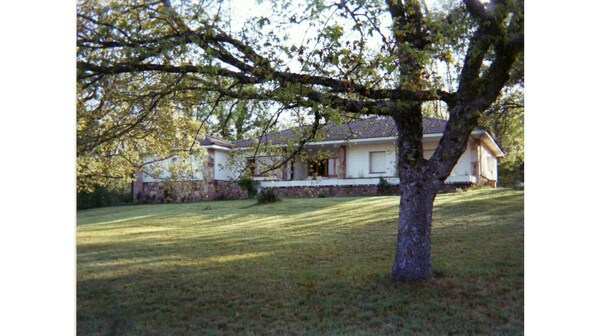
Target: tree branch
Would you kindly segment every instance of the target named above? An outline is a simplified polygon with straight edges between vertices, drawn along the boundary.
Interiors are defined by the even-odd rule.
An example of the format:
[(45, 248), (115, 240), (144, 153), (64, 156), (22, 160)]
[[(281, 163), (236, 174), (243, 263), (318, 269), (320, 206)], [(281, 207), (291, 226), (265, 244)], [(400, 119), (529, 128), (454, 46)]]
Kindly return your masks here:
[[(523, 44), (519, 42), (517, 38), (510, 40), (507, 36), (523, 36), (523, 17), (514, 16), (507, 29), (501, 27), (498, 23), (505, 19), (509, 12), (505, 10), (486, 11), (477, 0), (465, 1), (469, 12), (480, 22), (477, 30), (469, 46), (461, 74), (460, 83), (457, 93), (457, 102), (449, 111), (450, 117), (446, 128), (437, 148), (429, 161), (431, 171), (438, 183), (442, 183), (449, 175), (457, 161), (467, 147), (467, 142), (471, 133), (477, 124), (481, 113), (489, 108), (499, 95), (501, 90), (509, 79), (509, 73), (518, 56), (523, 50)], [(484, 74), (480, 76), (480, 68), (492, 44), (495, 52), (494, 58), (488, 69)]]

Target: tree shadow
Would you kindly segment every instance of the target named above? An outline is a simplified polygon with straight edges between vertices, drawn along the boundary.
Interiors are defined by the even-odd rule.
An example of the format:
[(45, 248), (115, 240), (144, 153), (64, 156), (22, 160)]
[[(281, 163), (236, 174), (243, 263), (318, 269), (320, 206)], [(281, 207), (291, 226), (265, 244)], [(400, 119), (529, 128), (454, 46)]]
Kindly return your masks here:
[[(395, 334), (405, 332), (409, 334), (442, 334), (449, 330), (466, 334), (484, 334), (491, 330), (501, 330), (505, 334), (520, 334), (523, 323), (523, 227), (513, 215), (493, 225), (461, 226), (460, 221), (480, 215), (480, 202), (466, 198), (456, 205), (438, 209), (434, 216), (456, 216), (450, 222), (446, 217), (444, 226), (433, 228), (433, 252), (436, 277), (420, 284), (392, 286), (389, 277), (396, 238), (396, 210), (398, 198), (373, 198), (354, 203), (349, 197), (336, 205), (322, 204), (311, 211), (300, 209), (287, 216), (268, 215), (277, 219), (269, 223), (256, 209), (226, 218), (230, 224), (217, 222), (224, 212), (213, 212), (206, 225), (192, 224), (177, 229), (155, 230), (117, 234), (102, 242), (82, 244), (78, 247), (77, 317), (78, 333), (107, 335), (218, 334), (252, 333), (257, 334)], [(508, 195), (499, 194), (493, 204), (509, 208)], [(348, 211), (355, 203), (371, 209), (357, 216), (355, 211)], [(240, 229), (234, 222), (253, 220)], [(106, 234), (101, 224), (96, 232)], [(132, 228), (121, 221), (123, 228)], [(204, 233), (202, 227), (211, 228)]]

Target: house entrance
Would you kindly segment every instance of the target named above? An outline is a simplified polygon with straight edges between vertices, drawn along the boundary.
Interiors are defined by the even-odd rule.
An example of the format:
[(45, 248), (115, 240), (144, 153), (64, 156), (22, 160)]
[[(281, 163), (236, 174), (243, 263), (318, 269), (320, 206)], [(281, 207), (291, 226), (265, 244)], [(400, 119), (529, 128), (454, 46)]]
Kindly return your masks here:
[(324, 159), (324, 160), (313, 161), (310, 163), (309, 170), (310, 176), (317, 176), (328, 177), (328, 159)]

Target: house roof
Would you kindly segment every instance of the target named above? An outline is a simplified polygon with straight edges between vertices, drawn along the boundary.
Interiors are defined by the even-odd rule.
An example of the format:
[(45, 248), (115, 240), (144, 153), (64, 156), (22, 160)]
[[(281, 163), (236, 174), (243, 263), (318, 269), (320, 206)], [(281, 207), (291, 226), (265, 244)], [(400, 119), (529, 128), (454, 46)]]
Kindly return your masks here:
[[(393, 118), (384, 116), (365, 119), (358, 119), (344, 124), (338, 125), (334, 124), (330, 125), (325, 128), (326, 137), (321, 141), (328, 141), (352, 139), (359, 139), (383, 137), (394, 137), (398, 135), (397, 128)], [(425, 118), (423, 121), (423, 134), (443, 133), (446, 126), (447, 120), (432, 118)]]
[[(321, 142), (354, 139), (361, 139), (385, 137), (394, 137), (398, 134), (394, 120), (391, 117), (381, 116), (364, 119), (358, 119), (339, 125), (331, 124), (324, 126), (324, 137)], [(294, 129), (289, 129), (278, 132), (269, 133), (260, 138), (260, 143), (269, 143), (274, 145), (285, 143), (288, 138), (301, 131), (303, 129), (298, 128)], [(448, 121), (435, 118), (425, 118), (423, 121), (423, 134), (442, 134)], [(234, 146), (238, 148), (247, 147), (256, 143), (258, 138), (251, 138), (235, 142)]]
[(232, 144), (229, 141), (225, 140), (212, 136), (207, 136), (204, 138), (199, 140), (200, 145), (204, 147), (209, 146), (219, 146), (227, 148), (232, 148)]
[[(324, 134), (324, 138), (317, 143), (334, 142), (352, 140), (396, 137), (398, 133), (395, 122), (391, 117), (383, 116), (378, 116), (365, 119), (357, 119), (340, 125), (332, 124), (325, 125), (323, 129)], [(238, 141), (233, 143), (213, 136), (208, 136), (200, 140), (200, 144), (207, 147), (216, 146), (227, 148), (245, 148), (257, 143), (259, 138), (261, 144), (267, 143), (274, 145), (286, 144), (288, 139), (300, 132), (305, 132), (309, 129), (299, 127), (276, 132), (269, 133), (259, 137), (251, 138)], [(448, 121), (436, 118), (423, 118), (423, 135), (443, 134)], [(473, 131), (471, 136), (480, 137), (497, 157), (501, 157), (505, 155), (492, 137), (486, 130), (479, 126)]]

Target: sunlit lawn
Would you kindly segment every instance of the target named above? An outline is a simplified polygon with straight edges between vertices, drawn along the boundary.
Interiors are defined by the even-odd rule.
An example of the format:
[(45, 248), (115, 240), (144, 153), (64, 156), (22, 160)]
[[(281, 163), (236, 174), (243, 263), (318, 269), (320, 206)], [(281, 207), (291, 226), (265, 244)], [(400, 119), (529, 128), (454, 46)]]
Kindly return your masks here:
[(289, 199), (271, 205), (259, 206), (248, 200), (117, 207), (82, 211), (77, 213), (77, 329), (79, 335), (204, 335), (233, 334), (256, 335), (272, 334), (295, 335), (377, 335), (381, 334), (436, 335), (523, 334), (523, 192), (508, 190), (482, 190), (438, 196), (435, 203), (433, 231), (433, 262), (436, 278), (417, 284), (392, 286), (390, 280), (397, 230), (398, 196)]

